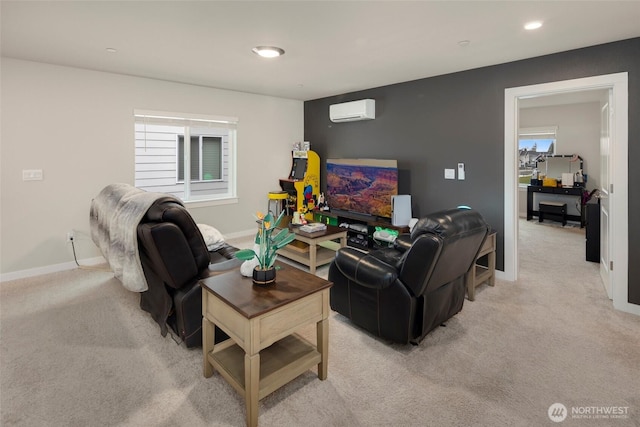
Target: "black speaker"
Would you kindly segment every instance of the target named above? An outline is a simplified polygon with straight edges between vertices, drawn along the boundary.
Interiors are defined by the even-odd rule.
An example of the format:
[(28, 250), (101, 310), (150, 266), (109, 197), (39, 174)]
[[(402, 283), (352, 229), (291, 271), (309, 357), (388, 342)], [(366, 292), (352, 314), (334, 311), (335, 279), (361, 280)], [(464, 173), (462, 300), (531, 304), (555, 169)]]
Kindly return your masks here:
[(585, 205), (586, 213), (586, 229), (585, 233), (586, 237), (586, 260), (599, 263), (600, 261), (600, 209), (599, 198), (597, 203), (589, 203)]

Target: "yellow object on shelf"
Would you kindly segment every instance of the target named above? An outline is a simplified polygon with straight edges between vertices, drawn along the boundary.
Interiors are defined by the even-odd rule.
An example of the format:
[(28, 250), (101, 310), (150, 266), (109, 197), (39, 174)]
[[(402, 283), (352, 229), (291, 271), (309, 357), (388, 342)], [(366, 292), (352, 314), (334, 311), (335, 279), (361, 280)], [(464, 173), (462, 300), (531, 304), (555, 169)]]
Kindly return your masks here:
[(557, 187), (557, 180), (553, 178), (544, 178), (543, 181), (543, 186), (546, 187)]
[(309, 251), (309, 244), (301, 241), (295, 240), (293, 242), (289, 243), (286, 247), (293, 250), (297, 252), (306, 253), (310, 252)]

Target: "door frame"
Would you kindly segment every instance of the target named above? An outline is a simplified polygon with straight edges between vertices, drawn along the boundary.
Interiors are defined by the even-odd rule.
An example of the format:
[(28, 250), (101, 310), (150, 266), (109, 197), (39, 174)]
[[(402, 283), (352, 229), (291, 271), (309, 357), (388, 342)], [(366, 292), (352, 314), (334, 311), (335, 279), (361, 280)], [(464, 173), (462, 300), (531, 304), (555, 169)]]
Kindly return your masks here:
[(619, 310), (640, 315), (640, 305), (628, 303), (628, 113), (628, 72), (611, 74), (518, 87), (505, 89), (504, 182), (504, 272), (499, 276), (508, 281), (516, 281), (518, 277), (518, 192), (517, 178), (518, 160), (517, 140), (519, 116), (519, 99), (564, 93), (611, 88), (613, 101), (613, 120), (611, 127), (613, 137), (610, 150), (612, 159), (611, 182), (615, 184), (611, 200), (611, 260), (615, 261), (611, 276), (613, 290), (613, 307)]

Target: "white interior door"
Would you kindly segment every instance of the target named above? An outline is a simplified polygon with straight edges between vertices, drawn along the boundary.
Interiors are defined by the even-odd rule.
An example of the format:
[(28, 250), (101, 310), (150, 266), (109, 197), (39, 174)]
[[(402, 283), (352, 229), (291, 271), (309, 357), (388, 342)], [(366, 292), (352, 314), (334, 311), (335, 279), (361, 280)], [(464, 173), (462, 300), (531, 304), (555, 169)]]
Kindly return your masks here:
[(607, 294), (610, 299), (613, 299), (613, 293), (611, 276), (610, 237), (610, 198), (613, 185), (611, 181), (611, 133), (612, 97), (612, 91), (609, 89), (608, 99), (603, 105), (601, 109), (600, 167), (600, 231), (600, 274)]

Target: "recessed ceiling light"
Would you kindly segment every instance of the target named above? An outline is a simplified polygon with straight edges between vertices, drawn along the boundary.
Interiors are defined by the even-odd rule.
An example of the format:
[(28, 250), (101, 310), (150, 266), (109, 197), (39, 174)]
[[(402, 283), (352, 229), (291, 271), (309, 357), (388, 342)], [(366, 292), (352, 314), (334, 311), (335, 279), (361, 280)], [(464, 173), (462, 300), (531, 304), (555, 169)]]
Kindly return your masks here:
[(117, 50), (114, 48), (106, 48), (106, 51), (110, 53), (115, 53)]
[(524, 27), (527, 30), (534, 30), (539, 28), (542, 27), (542, 22), (540, 21), (532, 21), (525, 24)]
[(283, 49), (277, 47), (271, 46), (257, 46), (251, 50), (262, 57), (268, 58), (272, 58), (280, 56), (285, 53)]

